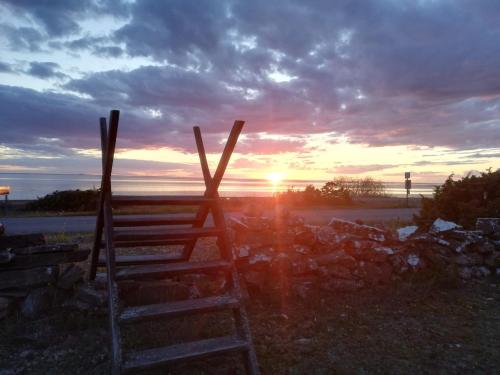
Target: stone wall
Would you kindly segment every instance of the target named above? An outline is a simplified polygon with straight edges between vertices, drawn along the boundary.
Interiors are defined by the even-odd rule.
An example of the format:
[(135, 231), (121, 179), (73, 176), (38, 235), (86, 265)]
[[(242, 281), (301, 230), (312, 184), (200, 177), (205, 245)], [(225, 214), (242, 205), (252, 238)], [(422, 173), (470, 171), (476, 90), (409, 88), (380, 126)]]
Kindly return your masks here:
[(293, 293), (302, 297), (316, 289), (350, 292), (365, 288), (392, 283), (410, 276), (426, 272), (454, 277), (463, 280), (487, 276), (500, 271), (500, 219), (478, 219), (477, 230), (468, 231), (453, 223), (438, 219), (426, 233), (414, 226), (401, 228), (394, 231), (333, 218), (329, 224), (324, 226), (307, 225), (302, 219), (284, 213), (273, 218), (244, 217), (240, 220), (232, 219), (230, 224), (235, 258), (239, 269), (250, 293), (277, 291), (281, 294)]
[(80, 249), (78, 244), (61, 244), (47, 245), (44, 234), (12, 235), (4, 235), (3, 226), (0, 225), (0, 320), (10, 314), (19, 314), (28, 318), (36, 318), (51, 308), (65, 306), (83, 307), (97, 304), (102, 305), (106, 299), (93, 289), (83, 285), (84, 269), (74, 262), (86, 261), (90, 250)]

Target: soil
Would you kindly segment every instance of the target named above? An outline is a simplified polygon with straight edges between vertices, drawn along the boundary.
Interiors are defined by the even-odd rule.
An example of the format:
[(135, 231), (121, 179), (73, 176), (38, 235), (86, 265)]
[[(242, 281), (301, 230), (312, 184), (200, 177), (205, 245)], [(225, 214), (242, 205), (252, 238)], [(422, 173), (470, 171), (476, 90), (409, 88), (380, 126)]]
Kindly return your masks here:
[[(462, 284), (439, 285), (420, 281), (347, 294), (321, 292), (303, 299), (295, 298), (282, 299), (263, 296), (252, 296), (248, 303), (249, 316), (260, 365), (264, 374), (351, 374), (380, 373), (419, 374), (498, 373), (500, 366), (500, 277), (496, 277)], [(105, 374), (108, 370), (108, 338), (106, 312), (68, 312), (59, 310), (52, 312), (43, 319), (31, 321), (12, 316), (0, 322), (0, 374)], [(125, 334), (125, 346), (130, 347), (142, 340), (146, 346), (156, 346), (160, 336), (169, 338), (197, 334), (204, 336), (225, 331), (230, 317), (218, 314), (209, 318), (199, 317), (184, 318), (172, 323), (148, 323)], [(244, 374), (237, 357), (226, 357), (209, 360), (200, 360), (159, 370), (157, 374)]]

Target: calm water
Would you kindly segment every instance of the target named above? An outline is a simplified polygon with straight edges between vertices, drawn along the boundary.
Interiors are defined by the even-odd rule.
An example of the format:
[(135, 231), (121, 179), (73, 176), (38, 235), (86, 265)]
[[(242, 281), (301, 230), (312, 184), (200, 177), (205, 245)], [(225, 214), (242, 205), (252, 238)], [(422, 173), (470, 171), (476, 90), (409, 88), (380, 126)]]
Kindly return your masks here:
[[(100, 184), (100, 176), (84, 175), (39, 174), (7, 173), (0, 173), (0, 185), (8, 185), (12, 189), (8, 199), (35, 199), (57, 190), (86, 189), (98, 188)], [(114, 193), (141, 195), (182, 194), (186, 195), (199, 193), (204, 191), (205, 187), (202, 179), (188, 178), (146, 177), (124, 176), (113, 176), (112, 184)], [(284, 181), (278, 186), (273, 186), (268, 180), (250, 179), (238, 179), (224, 178), (219, 190), (222, 196), (269, 196), (278, 191), (282, 191), (292, 186), (297, 189), (301, 189), (310, 183), (320, 188), (325, 181), (314, 181), (294, 180)], [(431, 195), (434, 183), (413, 183), (412, 196), (425, 195)], [(387, 193), (394, 196), (405, 196), (404, 183), (385, 182)]]

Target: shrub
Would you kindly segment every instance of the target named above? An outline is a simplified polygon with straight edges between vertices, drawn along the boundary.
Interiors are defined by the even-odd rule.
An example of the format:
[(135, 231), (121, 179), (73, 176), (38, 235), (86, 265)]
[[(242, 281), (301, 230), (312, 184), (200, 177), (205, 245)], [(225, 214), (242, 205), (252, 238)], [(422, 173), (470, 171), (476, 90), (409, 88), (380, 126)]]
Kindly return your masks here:
[(90, 190), (78, 190), (56, 191), (34, 201), (30, 202), (26, 205), (26, 210), (37, 211), (95, 211), (97, 206), (97, 202), (99, 194), (99, 190), (95, 189)]
[(351, 197), (379, 197), (386, 196), (385, 187), (382, 181), (376, 180), (370, 177), (361, 178), (355, 179), (357, 178), (342, 177), (342, 176), (333, 179), (330, 183), (334, 184), (336, 188), (342, 191), (347, 191)]
[(415, 222), (420, 226), (427, 229), (437, 217), (447, 220), (453, 221), (467, 228), (473, 228), (478, 217), (498, 217), (500, 214), (500, 169), (493, 173), (490, 169), (477, 176), (469, 174), (458, 180), (454, 180), (451, 174), (442, 186), (438, 186), (434, 189), (433, 198), (428, 198), (422, 197), (422, 204), (420, 214), (414, 216)]

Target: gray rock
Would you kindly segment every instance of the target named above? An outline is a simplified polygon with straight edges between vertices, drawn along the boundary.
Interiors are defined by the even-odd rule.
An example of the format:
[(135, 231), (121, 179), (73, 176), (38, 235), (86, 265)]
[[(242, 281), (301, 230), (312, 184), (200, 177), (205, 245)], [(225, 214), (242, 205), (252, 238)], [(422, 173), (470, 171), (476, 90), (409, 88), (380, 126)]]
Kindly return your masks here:
[(96, 289), (89, 285), (82, 285), (77, 289), (76, 297), (80, 300), (88, 304), (92, 307), (100, 307), (104, 306), (107, 300), (107, 297), (105, 292)]
[(21, 306), (21, 311), (22, 315), (28, 318), (36, 318), (51, 308), (53, 303), (54, 295), (54, 290), (50, 287), (41, 287), (31, 291), (23, 302)]
[(13, 302), (13, 300), (9, 298), (1, 297), (0, 298), (0, 320), (6, 317), (9, 313), (11, 309)]
[(472, 267), (471, 269), (471, 273), (473, 277), (480, 278), (486, 277), (490, 275), (491, 275), (491, 271), (487, 268), (483, 266), (479, 267)]
[(453, 258), (454, 263), (463, 266), (473, 266), (482, 265), (484, 262), (483, 258), (480, 254), (474, 253), (470, 253), (466, 255), (465, 254), (461, 254)]
[(327, 266), (335, 264), (340, 265), (346, 267), (350, 269), (355, 268), (358, 263), (355, 258), (347, 254), (343, 251), (338, 251), (333, 253), (322, 255), (317, 256), (313, 258), (318, 265), (323, 266)]
[(500, 218), (478, 218), (476, 221), (476, 229), (481, 231), (486, 235), (496, 239), (499, 239), (500, 235)]
[(485, 257), (484, 264), (487, 266), (494, 268), (500, 267), (500, 251), (495, 251)]
[(462, 227), (457, 224), (453, 222), (449, 221), (446, 221), (440, 218), (439, 218), (434, 221), (429, 230), (429, 233), (435, 234), (444, 232), (456, 229), (460, 229)]
[(336, 279), (331, 279), (321, 284), (322, 289), (331, 291), (335, 291), (350, 292), (358, 290), (364, 287), (364, 282), (361, 280), (356, 280)]
[(466, 280), (471, 279), (472, 275), (472, 271), (471, 267), (462, 267), (458, 269), (458, 274), (461, 278)]
[(305, 228), (305, 229), (297, 233), (294, 238), (294, 242), (297, 244), (306, 246), (311, 247), (313, 247), (316, 241), (316, 237), (313, 231), (308, 228)]
[(336, 218), (332, 218), (329, 224), (329, 226), (339, 233), (348, 233), (349, 235), (372, 240), (380, 242), (384, 242), (388, 237), (388, 232), (371, 226), (366, 225), (362, 225), (352, 222)]
[(57, 287), (67, 290), (72, 289), (75, 284), (83, 279), (85, 272), (82, 268), (77, 265), (72, 264), (65, 269), (59, 277), (57, 283)]
[(16, 255), (12, 254), (10, 249), (5, 249), (7, 250), (1, 250), (0, 253), (0, 264), (6, 264), (11, 262), (11, 261), (15, 256)]
[(329, 267), (321, 267), (326, 270), (325, 271), (326, 275), (331, 277), (345, 279), (351, 279), (353, 276), (350, 270), (347, 268), (340, 265), (333, 265)]

